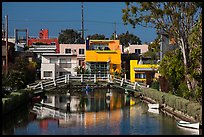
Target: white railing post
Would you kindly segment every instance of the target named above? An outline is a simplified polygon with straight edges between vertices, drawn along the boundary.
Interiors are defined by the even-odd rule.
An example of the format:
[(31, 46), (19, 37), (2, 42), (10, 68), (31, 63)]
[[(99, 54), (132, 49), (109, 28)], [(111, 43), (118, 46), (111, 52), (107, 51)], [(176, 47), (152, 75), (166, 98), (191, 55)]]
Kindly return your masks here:
[(136, 88), (137, 82), (135, 82), (133, 87), (134, 91)]
[(81, 74), (81, 82), (83, 82), (83, 74)]
[(40, 82), (41, 86), (42, 91), (43, 90), (43, 86), (42, 82)]
[(65, 83), (67, 83), (67, 75), (65, 75)]
[(96, 83), (96, 74), (94, 74), (94, 83)]
[(126, 82), (126, 73), (124, 77), (125, 79)]
[(110, 83), (110, 74), (107, 75), (108, 83)]
[(124, 86), (123, 85), (124, 78), (122, 78), (120, 85), (120, 86)]
[(56, 86), (56, 82), (54, 78), (53, 80), (54, 86)]
[(68, 84), (70, 80), (70, 75), (68, 73)]

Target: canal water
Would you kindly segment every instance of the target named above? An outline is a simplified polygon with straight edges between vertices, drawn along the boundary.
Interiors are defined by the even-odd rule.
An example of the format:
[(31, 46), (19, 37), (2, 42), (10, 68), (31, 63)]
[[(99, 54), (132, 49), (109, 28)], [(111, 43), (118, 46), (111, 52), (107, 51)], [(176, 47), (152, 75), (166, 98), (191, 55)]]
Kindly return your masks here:
[[(202, 134), (201, 130), (192, 130), (178, 127), (174, 118), (158, 110), (149, 110), (147, 104), (140, 99), (136, 99), (120, 90), (114, 89), (99, 89), (87, 92), (73, 92), (67, 91), (67, 93), (62, 93), (56, 94), (46, 93), (42, 100), (38, 100), (37, 103), (31, 103), (27, 105), (23, 106), (11, 114), (5, 116), (2, 120), (2, 134), (5, 135), (183, 135)], [(40, 102), (46, 105), (40, 106)]]

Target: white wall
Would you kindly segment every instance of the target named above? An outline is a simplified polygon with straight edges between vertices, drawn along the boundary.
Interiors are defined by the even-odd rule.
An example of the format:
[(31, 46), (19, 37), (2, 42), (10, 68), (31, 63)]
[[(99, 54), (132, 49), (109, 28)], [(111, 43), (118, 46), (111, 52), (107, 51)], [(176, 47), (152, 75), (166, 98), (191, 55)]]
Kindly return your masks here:
[[(41, 72), (41, 79), (52, 79), (59, 76), (60, 74), (60, 72), (70, 72), (72, 76), (73, 75), (77, 75), (77, 72), (75, 72), (75, 68), (77, 67), (77, 59), (75, 54), (75, 56), (63, 54), (64, 55), (60, 54), (52, 54), (48, 55), (44, 54), (43, 56), (42, 54)], [(66, 59), (68, 64), (68, 58), (72, 59), (71, 60), (71, 68), (62, 68), (58, 65), (60, 65), (60, 59)], [(52, 71), (52, 77), (44, 77), (44, 71)], [(56, 58), (57, 60), (57, 62), (55, 63), (50, 63), (50, 58)]]

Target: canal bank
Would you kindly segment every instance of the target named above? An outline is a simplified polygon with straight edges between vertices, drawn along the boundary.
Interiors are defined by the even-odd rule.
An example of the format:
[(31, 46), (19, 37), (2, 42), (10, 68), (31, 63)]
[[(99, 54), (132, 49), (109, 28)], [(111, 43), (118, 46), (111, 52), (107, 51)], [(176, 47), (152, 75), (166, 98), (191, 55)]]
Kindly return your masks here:
[(8, 114), (9, 113), (10, 113), (17, 109), (23, 105), (28, 103), (29, 102), (31, 98), (31, 94), (26, 90), (25, 89), (21, 89), (21, 90), (14, 91), (7, 96), (3, 98), (2, 99), (2, 112), (3, 116)]
[(161, 112), (162, 111), (167, 114), (174, 117), (177, 119), (180, 119), (186, 121), (195, 122), (199, 122), (202, 126), (202, 106), (198, 103), (193, 102), (177, 96), (171, 94), (158, 91), (155, 89), (147, 88), (143, 87), (141, 96), (139, 96), (144, 102), (149, 103), (156, 103), (160, 104), (161, 108)]

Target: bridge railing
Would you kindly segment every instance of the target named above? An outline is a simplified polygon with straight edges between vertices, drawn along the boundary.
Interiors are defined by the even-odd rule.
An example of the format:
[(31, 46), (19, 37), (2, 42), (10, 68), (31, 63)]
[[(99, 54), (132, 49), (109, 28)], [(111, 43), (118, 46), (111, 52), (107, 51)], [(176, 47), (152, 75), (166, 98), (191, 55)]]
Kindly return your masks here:
[(121, 88), (122, 86), (126, 86), (134, 89), (134, 90), (138, 89), (141, 90), (142, 86), (137, 82), (132, 82), (129, 80), (124, 78), (118, 77), (114, 77), (113, 80), (114, 82), (120, 84)]
[(97, 75), (95, 74), (82, 74), (74, 76), (70, 75), (71, 74), (67, 74), (65, 75), (56, 77), (53, 79), (46, 80), (44, 81), (40, 81), (40, 82), (27, 85), (28, 90), (29, 89), (38, 90), (45, 88), (45, 87), (54, 86), (59, 85), (57, 84), (67, 83), (71, 81), (75, 81), (86, 82), (88, 81), (96, 83), (98, 81), (105, 81), (109, 82), (110, 80), (110, 75), (109, 75), (105, 77), (97, 77)]

